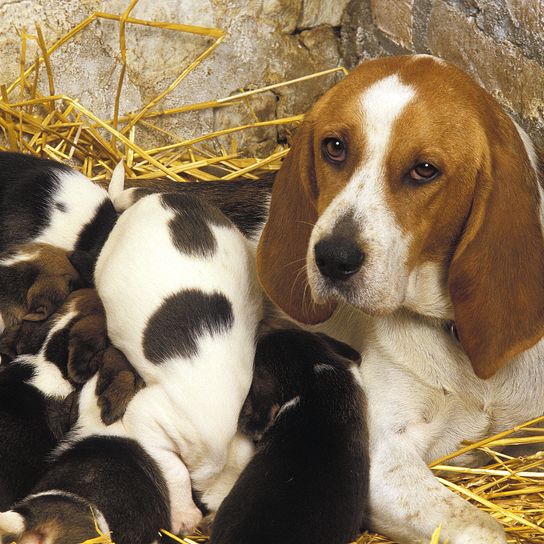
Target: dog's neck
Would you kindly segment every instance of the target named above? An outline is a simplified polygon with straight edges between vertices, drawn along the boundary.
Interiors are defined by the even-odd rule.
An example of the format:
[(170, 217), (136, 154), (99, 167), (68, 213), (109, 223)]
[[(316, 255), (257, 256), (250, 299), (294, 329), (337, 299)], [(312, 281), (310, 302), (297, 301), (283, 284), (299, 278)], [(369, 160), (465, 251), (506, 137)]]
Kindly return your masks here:
[(403, 305), (407, 309), (417, 314), (427, 317), (434, 318), (440, 320), (452, 321), (454, 319), (453, 306), (447, 288), (447, 272), (442, 266), (437, 263), (428, 262), (414, 268), (410, 274), (408, 280), (405, 299)]

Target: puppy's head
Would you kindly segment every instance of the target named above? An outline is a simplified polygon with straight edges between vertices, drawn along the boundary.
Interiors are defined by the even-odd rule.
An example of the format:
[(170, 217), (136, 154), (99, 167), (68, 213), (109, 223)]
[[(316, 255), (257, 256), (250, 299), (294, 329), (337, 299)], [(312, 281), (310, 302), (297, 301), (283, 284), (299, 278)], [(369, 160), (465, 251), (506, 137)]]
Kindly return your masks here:
[(537, 180), (537, 158), (527, 137), (502, 110), (496, 101), (465, 74), (446, 62), (426, 56), (380, 58), (361, 65), (317, 103), (298, 130), (292, 149), (279, 172), (273, 190), (270, 215), (258, 248), (258, 272), (268, 295), (285, 311), (300, 322), (315, 323), (329, 318), (338, 302), (346, 302), (368, 314), (388, 314), (404, 306), (423, 315), (455, 320), (460, 340), (479, 377), (490, 376), (513, 356), (534, 344), (544, 332), (544, 312), (540, 303), (544, 296), (544, 243), (540, 218), (541, 195)]
[(360, 354), (351, 347), (324, 334), (316, 334), (298, 329), (284, 329), (274, 331), (264, 335), (258, 341), (255, 355), (253, 381), (247, 398), (241, 412), (239, 425), (242, 432), (258, 440), (273, 421), (275, 416), (282, 405), (297, 396), (303, 394), (311, 379), (310, 375), (319, 364), (352, 369), (360, 364)]

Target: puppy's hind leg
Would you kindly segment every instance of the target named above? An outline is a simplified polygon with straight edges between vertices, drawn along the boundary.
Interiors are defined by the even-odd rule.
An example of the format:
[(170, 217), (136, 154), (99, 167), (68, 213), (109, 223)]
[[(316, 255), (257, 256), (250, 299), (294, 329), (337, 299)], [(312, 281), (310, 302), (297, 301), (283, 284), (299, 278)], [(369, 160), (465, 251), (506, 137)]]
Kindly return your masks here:
[(167, 483), (170, 501), (172, 531), (176, 534), (189, 534), (195, 529), (202, 519), (202, 513), (195, 504), (192, 498), (191, 481), (188, 469), (176, 453), (154, 447), (150, 448), (146, 447), (148, 452), (158, 464)]

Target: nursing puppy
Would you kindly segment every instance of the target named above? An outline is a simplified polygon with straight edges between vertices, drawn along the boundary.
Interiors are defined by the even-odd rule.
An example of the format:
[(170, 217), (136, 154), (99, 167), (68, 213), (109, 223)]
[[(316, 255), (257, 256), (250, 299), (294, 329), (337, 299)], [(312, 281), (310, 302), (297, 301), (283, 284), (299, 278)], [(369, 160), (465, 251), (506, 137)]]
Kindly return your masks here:
[(0, 514), (0, 535), (5, 534), (3, 542), (11, 542), (15, 537), (20, 544), (78, 544), (98, 536), (98, 531), (106, 535), (111, 532), (113, 540), (118, 544), (149, 544), (158, 540), (157, 528), (168, 528), (170, 511), (165, 481), (156, 464), (137, 442), (124, 438), (112, 436), (94, 436), (82, 440), (57, 452), (46, 473), (28, 496), (13, 507), (11, 511)]
[(81, 286), (80, 276), (69, 260), (69, 254), (63, 249), (42, 243), (28, 243), (0, 255), (0, 334), (7, 328), (17, 327), (22, 320), (31, 321), (43, 321), (59, 308), (71, 291)]
[(102, 245), (115, 222), (117, 215), (104, 189), (93, 183), (84, 175), (61, 163), (18, 153), (0, 152), (0, 252), (11, 250), (21, 244), (32, 242), (52, 244), (66, 250), (76, 250), (94, 262)]
[[(122, 350), (147, 384), (130, 402), (122, 422), (123, 429), (112, 429), (107, 432), (125, 432), (127, 436), (137, 439), (160, 467), (167, 482), (172, 513), (172, 527), (175, 532), (188, 531), (197, 524), (202, 515), (191, 499), (191, 485), (200, 494), (214, 488), (224, 468), (237, 464), (231, 453), (236, 450), (247, 461), (252, 452), (235, 438), (239, 413), (251, 385), (256, 329), (261, 316), (261, 295), (256, 279), (248, 241), (219, 210), (188, 195), (164, 194), (144, 197), (122, 214), (104, 246), (97, 262), (95, 274), (96, 285), (106, 311), (108, 332), (113, 344)], [(92, 418), (94, 397), (82, 394), (80, 422), (75, 433), (76, 438), (106, 431)], [(213, 510), (225, 492), (207, 494), (206, 503)]]
[(344, 544), (357, 538), (367, 521), (368, 469), (369, 465), (366, 423), (361, 407), (365, 402), (358, 376), (359, 354), (348, 346), (323, 335), (292, 329), (271, 332), (259, 340), (256, 351), (253, 383), (240, 418), (241, 430), (258, 438), (265, 432), (254, 456), (219, 509), (212, 527), (212, 544), (297, 543), (302, 542)]
[(57, 364), (64, 356), (63, 349), (56, 340), (74, 315), (69, 312), (58, 316), (50, 330), (43, 346), (37, 354), (18, 357), (14, 361), (0, 366), (0, 510), (5, 510), (17, 500), (25, 496), (45, 470), (47, 457), (68, 429), (70, 418), (70, 403), (68, 398), (74, 389)]

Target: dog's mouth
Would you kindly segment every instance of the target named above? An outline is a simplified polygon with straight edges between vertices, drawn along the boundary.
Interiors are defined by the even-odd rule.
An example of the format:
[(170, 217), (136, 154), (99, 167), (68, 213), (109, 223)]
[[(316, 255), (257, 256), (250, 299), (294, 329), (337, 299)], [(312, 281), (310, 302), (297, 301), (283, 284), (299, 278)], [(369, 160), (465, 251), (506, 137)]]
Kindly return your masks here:
[(403, 274), (391, 274), (386, 266), (380, 267), (375, 265), (370, 258), (366, 258), (365, 263), (354, 273), (341, 278), (323, 274), (315, 259), (308, 263), (308, 281), (313, 301), (319, 304), (323, 304), (332, 300), (345, 303), (369, 315), (382, 315), (392, 313), (400, 307), (404, 299), (406, 282)]

